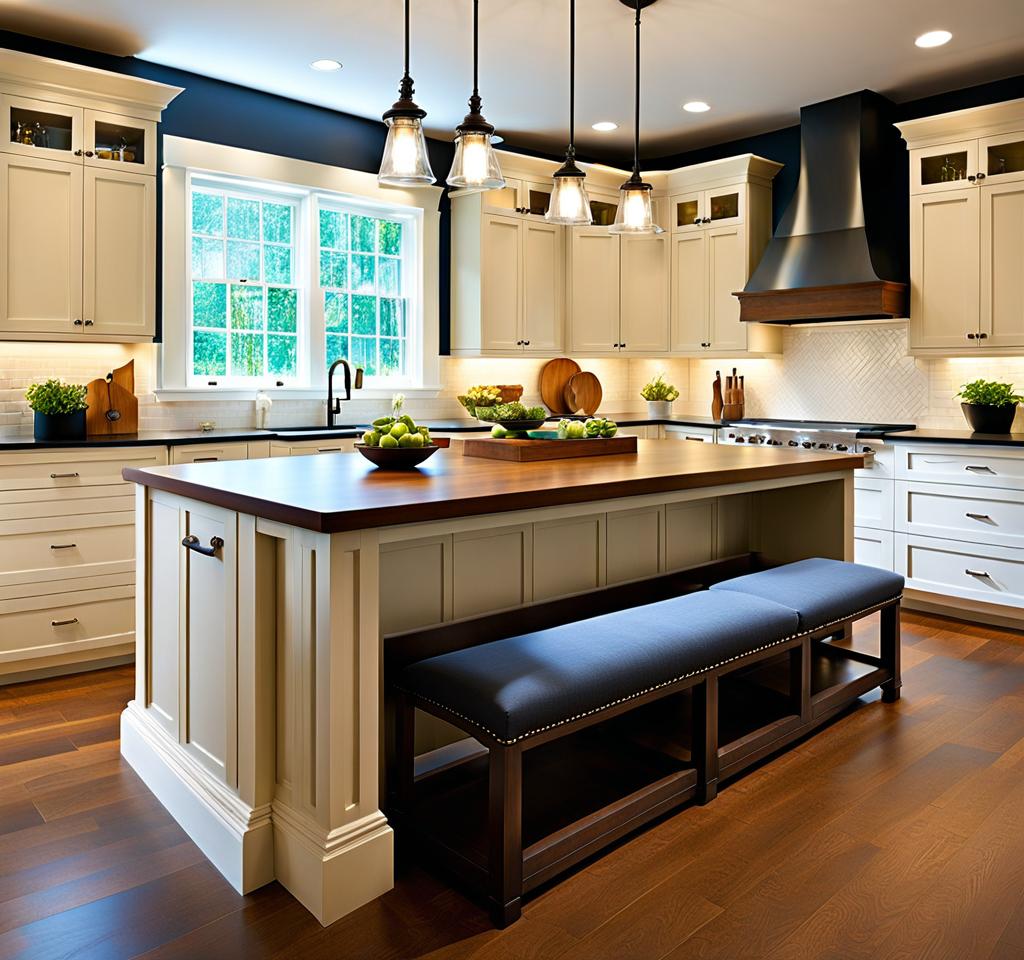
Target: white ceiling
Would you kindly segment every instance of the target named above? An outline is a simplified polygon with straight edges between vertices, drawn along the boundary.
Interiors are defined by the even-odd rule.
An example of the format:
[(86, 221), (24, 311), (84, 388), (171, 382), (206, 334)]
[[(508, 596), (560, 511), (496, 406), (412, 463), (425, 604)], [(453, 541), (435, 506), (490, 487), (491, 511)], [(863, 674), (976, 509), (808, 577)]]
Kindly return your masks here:
[[(787, 125), (797, 120), (799, 106), (868, 87), (901, 101), (1024, 72), (1024, 0), (661, 0), (644, 12), (643, 154), (656, 156)], [(378, 117), (395, 97), (402, 64), (402, 0), (144, 0), (0, 0), (0, 25), (184, 69), (368, 117)], [(567, 120), (568, 0), (481, 0), (481, 88), (485, 114), (510, 143), (561, 152)], [(617, 0), (578, 0), (577, 112), (580, 149), (629, 154), (632, 108), (632, 13)], [(413, 0), (412, 72), (429, 131), (445, 137), (464, 114), (471, 85), (471, 0)], [(918, 34), (938, 27), (953, 31), (953, 41), (941, 49), (919, 50), (912, 42)], [(314, 73), (307, 64), (315, 58), (338, 58), (345, 68), (333, 73)], [(681, 104), (694, 98), (709, 101), (713, 111), (699, 115), (683, 112)], [(615, 120), (621, 127), (611, 135), (592, 132), (591, 122)]]

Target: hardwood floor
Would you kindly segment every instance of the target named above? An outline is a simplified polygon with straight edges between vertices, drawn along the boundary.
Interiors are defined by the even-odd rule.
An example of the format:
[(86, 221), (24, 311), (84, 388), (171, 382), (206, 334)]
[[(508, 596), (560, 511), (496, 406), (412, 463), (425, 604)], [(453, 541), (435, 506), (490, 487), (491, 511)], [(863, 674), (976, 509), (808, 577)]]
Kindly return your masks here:
[[(776, 960), (1021, 960), (1024, 956), (1024, 634), (905, 612), (903, 700), (893, 705), (871, 702), (722, 790), (715, 802), (667, 818), (526, 903), (522, 920), (501, 933), (491, 928), (484, 911), (417, 865), (403, 864), (395, 890), (325, 930), (276, 883), (246, 897), (237, 896), (118, 756), (118, 714), (132, 691), (131, 667), (0, 688), (0, 958), (102, 960), (145, 956), (146, 960), (425, 958), (452, 960), (643, 960), (705, 958)], [(856, 642), (870, 642), (877, 618), (857, 633)]]

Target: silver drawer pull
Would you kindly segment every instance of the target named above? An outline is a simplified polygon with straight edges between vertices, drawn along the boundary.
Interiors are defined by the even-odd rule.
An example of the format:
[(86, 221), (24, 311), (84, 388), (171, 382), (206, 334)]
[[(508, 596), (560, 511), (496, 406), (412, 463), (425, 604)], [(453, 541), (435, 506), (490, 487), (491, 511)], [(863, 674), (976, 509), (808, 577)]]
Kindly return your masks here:
[(342, 452), (342, 448), (338, 447), (332, 447), (328, 448), (318, 448), (317, 451), (319, 453), (338, 453)]
[(965, 470), (974, 472), (978, 472), (990, 474), (994, 474), (995, 472), (992, 468), (982, 465), (966, 465)]
[(988, 515), (976, 513), (968, 512), (964, 515), (971, 519), (984, 522), (993, 522), (991, 517)]
[(65, 620), (51, 620), (51, 626), (56, 627), (76, 624), (79, 622), (77, 617), (76, 617)]
[(51, 550), (60, 550), (76, 548), (78, 544), (72, 543), (66, 544), (51, 544), (50, 547)]
[(221, 538), (216, 536), (211, 537), (209, 546), (203, 546), (197, 536), (193, 535), (188, 535), (180, 543), (188, 549), (204, 556), (213, 557), (219, 549), (223, 547), (226, 542)]
[(965, 573), (970, 576), (981, 579), (991, 579), (989, 574), (985, 571), (973, 570), (969, 568), (965, 569)]
[(50, 479), (78, 478), (80, 473), (76, 472), (71, 472), (69, 473), (50, 473)]
[(689, 441), (704, 442), (704, 437), (690, 436), (685, 436), (685, 440)]

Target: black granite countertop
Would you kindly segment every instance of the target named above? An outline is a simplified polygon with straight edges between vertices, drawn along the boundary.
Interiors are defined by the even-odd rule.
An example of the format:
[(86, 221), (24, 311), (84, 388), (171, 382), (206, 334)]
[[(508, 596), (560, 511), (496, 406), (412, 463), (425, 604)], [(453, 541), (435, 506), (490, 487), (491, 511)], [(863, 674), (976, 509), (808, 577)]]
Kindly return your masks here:
[[(68, 448), (94, 448), (111, 446), (174, 445), (255, 441), (276, 439), (293, 441), (334, 438), (347, 438), (359, 436), (366, 426), (361, 423), (347, 423), (332, 429), (316, 426), (301, 428), (276, 428), (264, 430), (242, 428), (207, 431), (192, 430), (160, 431), (149, 431), (105, 437), (92, 437), (79, 441), (43, 442), (28, 436), (0, 437), (0, 452), (29, 449)], [(653, 419), (637, 413), (614, 414), (601, 412), (601, 416), (606, 417), (625, 427), (647, 425), (686, 426), (718, 428), (724, 424), (709, 417), (676, 415)], [(491, 426), (469, 419), (436, 420), (425, 417), (423, 421), (434, 431), (440, 433), (479, 432), (489, 431)]]
[(927, 443), (938, 443), (999, 446), (1024, 446), (1024, 433), (998, 434), (977, 433), (963, 430), (921, 429), (917, 429), (910, 431), (896, 432), (885, 434), (885, 441), (890, 442)]

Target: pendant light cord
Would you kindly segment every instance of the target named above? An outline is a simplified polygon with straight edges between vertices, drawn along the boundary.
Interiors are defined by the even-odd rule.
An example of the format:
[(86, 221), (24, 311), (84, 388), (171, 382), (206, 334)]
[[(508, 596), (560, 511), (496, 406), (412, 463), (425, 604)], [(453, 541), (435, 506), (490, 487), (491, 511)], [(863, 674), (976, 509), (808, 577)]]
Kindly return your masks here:
[(474, 0), (473, 37), (474, 56), (473, 63), (473, 69), (474, 73), (473, 82), (473, 96), (478, 99), (478, 66), (479, 34), (479, 0)]
[(574, 141), (575, 95), (575, 51), (576, 29), (575, 21), (576, 7), (576, 0), (570, 0), (570, 106), (569, 129), (569, 142), (567, 154), (570, 159), (575, 156)]
[(405, 74), (408, 78), (410, 70), (410, 0), (405, 0), (405, 49), (404, 53), (405, 59)]
[(639, 175), (639, 149), (640, 127), (640, 95), (641, 73), (640, 61), (641, 53), (641, 0), (636, 0), (635, 31), (635, 112), (634, 139), (634, 160), (633, 171), (634, 175)]

